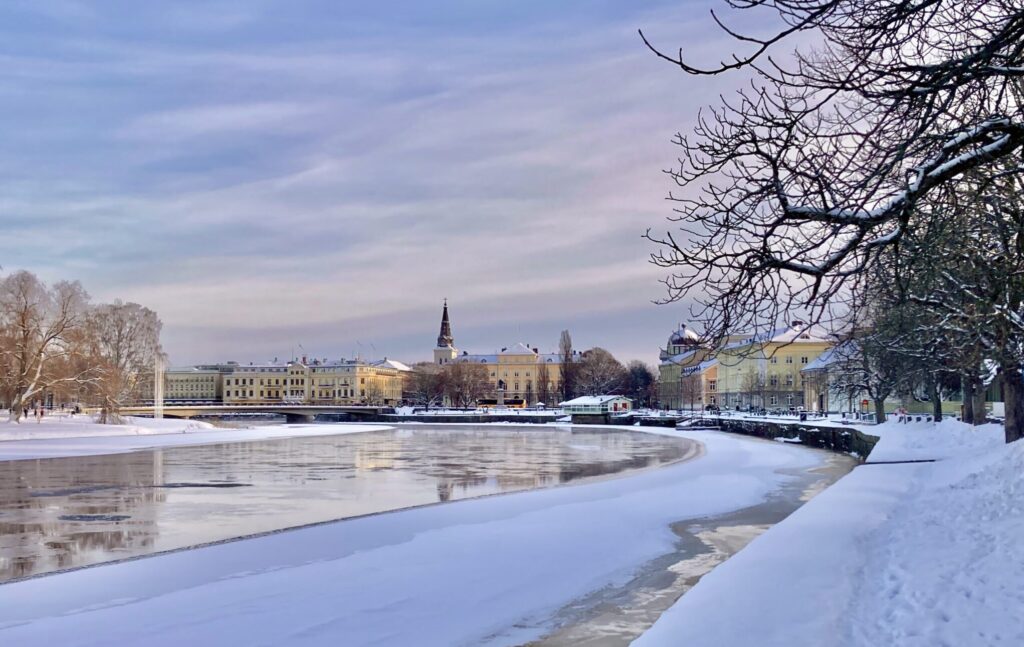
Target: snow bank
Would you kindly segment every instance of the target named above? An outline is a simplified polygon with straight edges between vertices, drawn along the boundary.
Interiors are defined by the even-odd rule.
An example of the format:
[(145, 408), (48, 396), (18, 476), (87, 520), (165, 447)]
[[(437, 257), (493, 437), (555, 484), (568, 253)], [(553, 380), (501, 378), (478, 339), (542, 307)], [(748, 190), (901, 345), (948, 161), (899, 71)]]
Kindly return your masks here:
[(1003, 445), (1005, 439), (1003, 427), (999, 424), (973, 426), (960, 422), (953, 418), (945, 418), (937, 424), (929, 422), (901, 423), (893, 421), (861, 429), (864, 433), (879, 436), (880, 440), (867, 459), (871, 462), (940, 459), (950, 458)]
[(198, 645), (214, 643), (280, 645), (414, 645), (521, 644), (540, 634), (542, 623), (568, 602), (608, 585), (625, 583), (640, 565), (671, 550), (677, 538), (667, 526), (676, 520), (728, 512), (761, 502), (789, 477), (784, 473), (820, 465), (824, 455), (797, 447), (710, 432), (682, 435), (703, 441), (707, 453), (698, 459), (616, 479), (452, 503), (363, 518), (0, 586), (0, 643), (15, 645)]
[[(167, 419), (160, 420), (133, 418), (128, 425), (99, 425), (82, 416), (81, 421), (73, 420), (37, 424), (33, 422), (0, 427), (0, 439), (5, 439), (4, 433), (13, 428), (10, 435), (28, 439), (0, 441), (0, 461), (13, 460), (122, 453), (162, 447), (253, 441), (304, 436), (333, 435), (390, 429), (388, 425), (366, 425), (342, 423), (324, 424), (273, 425), (242, 429), (219, 429), (203, 422)], [(29, 431), (24, 437), (20, 428), (46, 427), (55, 427), (53, 431), (43, 431), (43, 437), (37, 437)]]
[(174, 433), (185, 433), (215, 428), (206, 422), (167, 418), (161, 419), (126, 417), (126, 424), (116, 425), (97, 424), (94, 416), (82, 414), (75, 416), (60, 414), (46, 415), (40, 423), (33, 418), (15, 424), (5, 419), (0, 424), (0, 442), (11, 440), (134, 435)]
[(862, 465), (706, 576), (659, 619), (655, 626), (634, 643), (640, 647), (685, 645), (689, 647), (754, 644), (764, 647), (831, 645), (843, 647), (1024, 644), (1024, 503), (1024, 442), (1001, 446), (1002, 429), (975, 429), (952, 420), (935, 425), (880, 425), (883, 440), (876, 448), (886, 459), (951, 456), (933, 463)]

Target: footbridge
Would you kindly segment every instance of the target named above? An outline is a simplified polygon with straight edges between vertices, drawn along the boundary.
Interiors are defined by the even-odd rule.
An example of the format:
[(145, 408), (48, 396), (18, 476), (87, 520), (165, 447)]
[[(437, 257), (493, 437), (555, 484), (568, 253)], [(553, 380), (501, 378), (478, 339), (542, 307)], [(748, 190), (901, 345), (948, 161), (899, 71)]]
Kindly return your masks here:
[[(312, 422), (317, 415), (332, 414), (346, 414), (356, 417), (374, 417), (394, 412), (392, 407), (360, 405), (317, 405), (287, 404), (211, 404), (207, 405), (166, 405), (161, 409), (164, 417), (185, 419), (202, 416), (213, 416), (247, 414), (275, 414), (284, 415), (289, 423)], [(154, 416), (154, 407), (150, 405), (122, 407), (119, 412), (124, 415)]]

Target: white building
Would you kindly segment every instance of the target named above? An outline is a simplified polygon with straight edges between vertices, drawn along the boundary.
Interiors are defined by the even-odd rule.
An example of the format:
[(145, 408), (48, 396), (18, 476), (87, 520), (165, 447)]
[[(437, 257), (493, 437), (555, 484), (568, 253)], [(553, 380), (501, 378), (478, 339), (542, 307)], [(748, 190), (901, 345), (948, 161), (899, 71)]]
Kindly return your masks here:
[(582, 396), (559, 404), (567, 414), (593, 414), (597, 415), (629, 411), (632, 405), (631, 399), (617, 395), (602, 395), (598, 396)]

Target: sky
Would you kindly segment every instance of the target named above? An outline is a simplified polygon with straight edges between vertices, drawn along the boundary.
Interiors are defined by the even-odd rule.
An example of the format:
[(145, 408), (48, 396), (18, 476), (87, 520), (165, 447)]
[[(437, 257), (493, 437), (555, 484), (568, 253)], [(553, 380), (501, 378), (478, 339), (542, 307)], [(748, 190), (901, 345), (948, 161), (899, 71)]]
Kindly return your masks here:
[(281, 359), (296, 355), (429, 360), (438, 332), (442, 299), (449, 299), (456, 347), (487, 353), (521, 340), (546, 351), (556, 349), (560, 331), (569, 328), (577, 348), (605, 347), (621, 359), (654, 362), (669, 333), (690, 315), (685, 305), (654, 305), (665, 293), (643, 231), (669, 228), (671, 179), (662, 171), (675, 165), (674, 134), (691, 126), (699, 108), (736, 84), (736, 79), (688, 77), (645, 50), (637, 28), (670, 51), (682, 47), (699, 62), (719, 61), (728, 44), (711, 22), (705, 0), (624, 2), (613, 0), (415, 0), (360, 2), (332, 0), (138, 1), (13, 0), (0, 6), (0, 259), (3, 270), (29, 269), (48, 281), (77, 278), (97, 301), (132, 300), (156, 310), (164, 323), (163, 344), (173, 364)]

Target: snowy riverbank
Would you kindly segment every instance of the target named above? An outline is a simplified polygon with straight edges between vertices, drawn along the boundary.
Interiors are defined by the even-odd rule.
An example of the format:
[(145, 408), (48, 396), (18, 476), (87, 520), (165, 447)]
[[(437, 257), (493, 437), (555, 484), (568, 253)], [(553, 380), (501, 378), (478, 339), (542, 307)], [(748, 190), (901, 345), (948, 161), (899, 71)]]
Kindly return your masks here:
[(699, 584), (679, 600), (635, 645), (642, 647), (677, 645), (702, 646), (753, 644), (764, 646), (832, 645), (842, 647), (1024, 644), (1024, 504), (1024, 443), (1005, 446), (999, 425), (972, 428), (951, 419), (941, 423), (887, 424), (864, 430), (882, 438), (868, 461), (937, 460), (931, 463), (862, 465), (703, 578)]
[(222, 429), (205, 422), (175, 419), (130, 418), (124, 425), (104, 425), (95, 423), (89, 415), (63, 418), (52, 417), (40, 423), (29, 421), (19, 424), (6, 422), (0, 423), (0, 461), (120, 453), (163, 447), (263, 440), (304, 436), (331, 435), (388, 429), (388, 425), (336, 424), (332, 425), (312, 424), (259, 426), (245, 429)]

